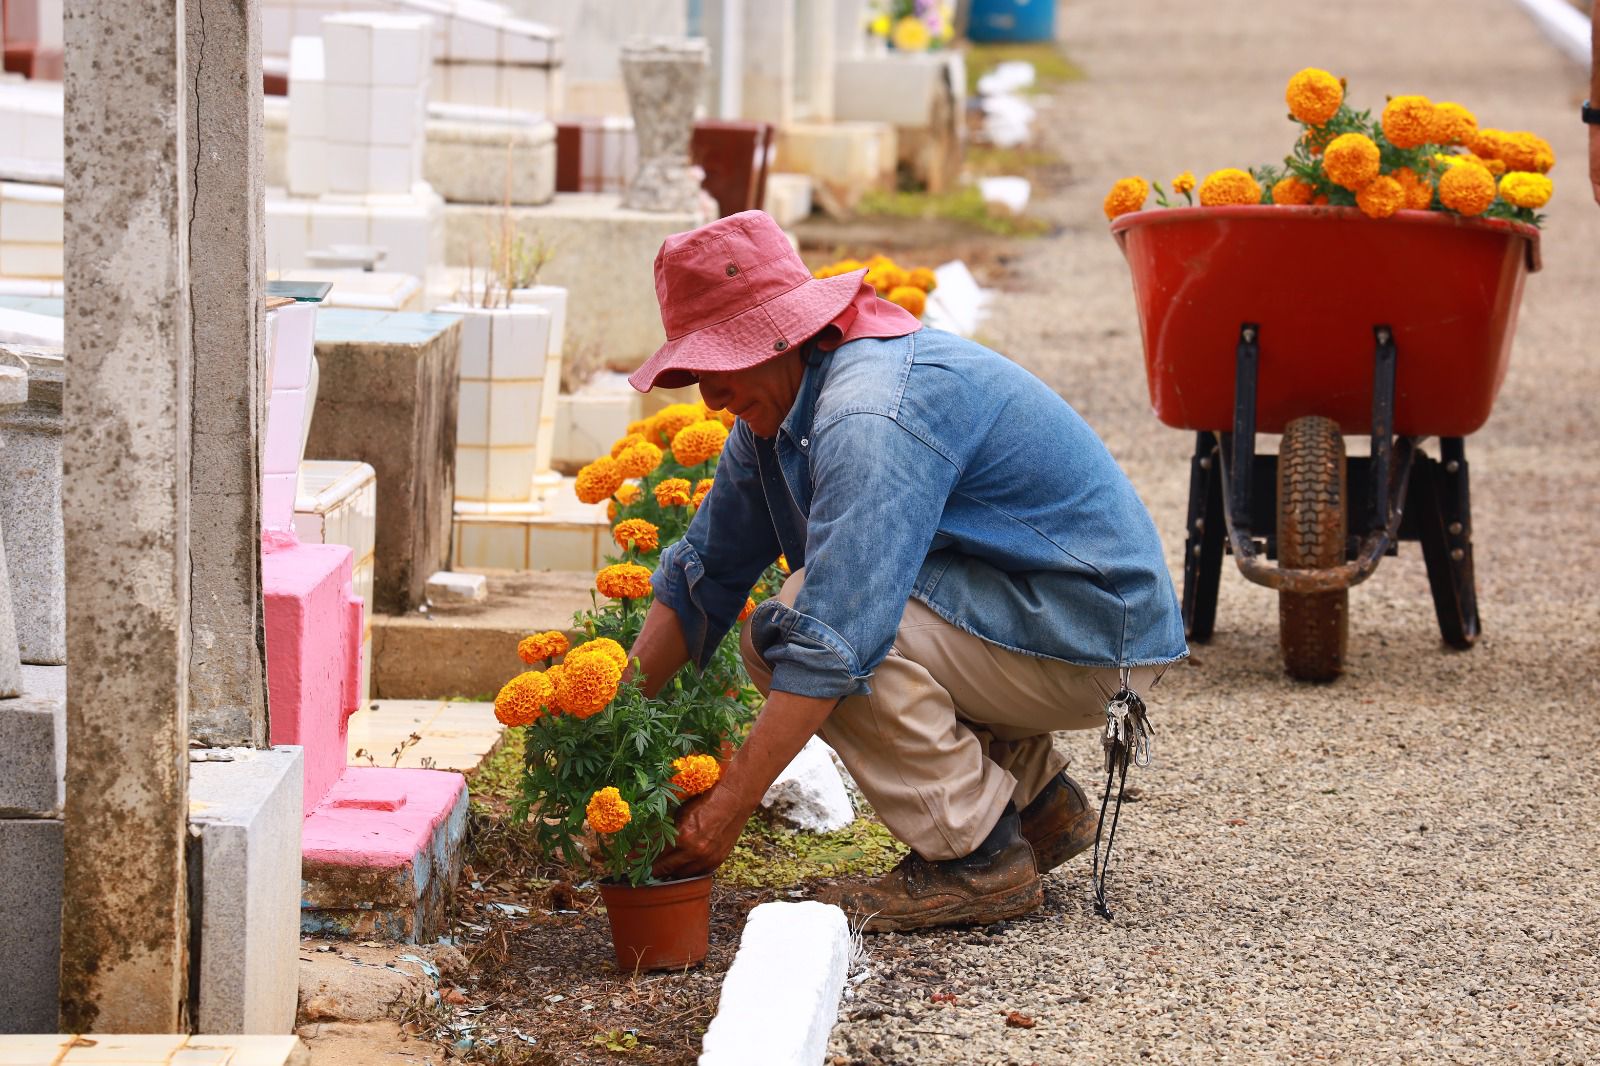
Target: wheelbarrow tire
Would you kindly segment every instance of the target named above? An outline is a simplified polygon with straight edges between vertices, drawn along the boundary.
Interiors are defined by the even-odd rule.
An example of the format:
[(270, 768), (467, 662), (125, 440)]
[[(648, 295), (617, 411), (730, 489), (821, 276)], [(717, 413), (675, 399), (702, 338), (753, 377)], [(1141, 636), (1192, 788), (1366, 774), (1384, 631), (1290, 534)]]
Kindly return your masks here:
[[(1280, 444), (1278, 464), (1277, 548), (1279, 564), (1286, 569), (1324, 569), (1345, 563), (1347, 534), (1346, 454), (1338, 423), (1322, 416), (1305, 416), (1289, 422)], [(1314, 593), (1279, 592), (1280, 642), (1287, 673), (1302, 681), (1330, 681), (1341, 675), (1347, 647), (1348, 589)]]

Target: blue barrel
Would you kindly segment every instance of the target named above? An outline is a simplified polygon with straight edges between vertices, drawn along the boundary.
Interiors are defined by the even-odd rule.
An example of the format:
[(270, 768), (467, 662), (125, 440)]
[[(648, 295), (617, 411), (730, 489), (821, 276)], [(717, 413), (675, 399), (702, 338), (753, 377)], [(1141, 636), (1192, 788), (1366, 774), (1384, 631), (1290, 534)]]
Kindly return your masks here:
[(1052, 41), (1055, 35), (1056, 0), (972, 0), (966, 37), (972, 41), (1009, 43), (1018, 42)]

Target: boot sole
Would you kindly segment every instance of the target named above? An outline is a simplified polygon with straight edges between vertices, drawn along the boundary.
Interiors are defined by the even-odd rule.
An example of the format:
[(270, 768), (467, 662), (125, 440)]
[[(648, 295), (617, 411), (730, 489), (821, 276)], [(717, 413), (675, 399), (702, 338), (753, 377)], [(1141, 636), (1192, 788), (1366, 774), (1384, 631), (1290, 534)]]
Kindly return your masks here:
[(954, 903), (938, 909), (898, 916), (874, 915), (868, 917), (861, 927), (865, 932), (902, 932), (954, 925), (985, 925), (1027, 914), (1042, 907), (1044, 901), (1043, 884), (1036, 877), (1027, 884), (999, 892)]

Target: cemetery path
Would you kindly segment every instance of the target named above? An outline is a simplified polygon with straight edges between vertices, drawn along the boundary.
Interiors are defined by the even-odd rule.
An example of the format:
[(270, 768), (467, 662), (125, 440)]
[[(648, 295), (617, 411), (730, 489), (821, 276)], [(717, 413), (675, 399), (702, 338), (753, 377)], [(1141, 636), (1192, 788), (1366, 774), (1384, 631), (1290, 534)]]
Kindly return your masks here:
[[(1583, 179), (1582, 72), (1564, 62), (1512, 0), (1314, 5), (1162, 0), (1077, 0), (1062, 7), (1068, 51), (1088, 75), (1041, 100), (1042, 140), (1071, 163), (1070, 182), (1038, 193), (1037, 209), (1065, 228), (1028, 246), (984, 336), (1055, 386), (1105, 437), (1148, 503), (1179, 574), (1191, 435), (1160, 426), (1150, 414), (1127, 272), (1100, 213), (1104, 190), (1127, 172), (1154, 177), (1268, 161), (1288, 145), (1282, 87), (1294, 70), (1314, 64), (1348, 76), (1354, 103), (1379, 108), (1387, 93), (1418, 92), (1467, 104), (1490, 126), (1541, 131), (1558, 152), (1541, 275), (1530, 278), (1510, 374), (1491, 422), (1469, 442), (1483, 636), (1472, 652), (1452, 653), (1440, 645), (1419, 549), (1410, 543), (1350, 596), (1350, 661), (1345, 679), (1326, 687), (1290, 683), (1278, 664), (1275, 599), (1225, 566), (1216, 637), (1156, 690), (1156, 764), (1137, 775), (1112, 874), (1113, 923), (1092, 915), (1087, 855), (1050, 876), (1046, 912), (1000, 929), (870, 939), (872, 971), (846, 1004), (832, 1047), (836, 1063), (1084, 1063), (1303, 1060), (1576, 1061), (1600, 1055), (1600, 877), (1600, 765), (1591, 754), (1600, 740), (1600, 599), (1594, 594), (1600, 488), (1594, 397), (1600, 390), (1600, 300), (1595, 293), (1600, 217)], [(1096, 739), (1063, 738), (1084, 781), (1095, 778)], [(1007, 1026), (1006, 1011), (1029, 1015), (1033, 1028)]]

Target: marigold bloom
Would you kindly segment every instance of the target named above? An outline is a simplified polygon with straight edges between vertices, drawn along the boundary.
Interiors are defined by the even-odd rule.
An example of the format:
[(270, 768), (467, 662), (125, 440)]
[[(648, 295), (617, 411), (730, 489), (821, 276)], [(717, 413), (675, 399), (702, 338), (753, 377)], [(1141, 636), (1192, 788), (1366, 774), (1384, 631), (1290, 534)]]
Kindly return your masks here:
[(579, 645), (570, 652), (567, 662), (577, 657), (599, 654), (614, 662), (620, 670), (626, 668), (628, 660), (626, 652), (618, 642), (610, 638), (599, 637)]
[(711, 478), (703, 478), (695, 486), (691, 500), (691, 505), (696, 508), (702, 505), (706, 496), (711, 490), (715, 480)]
[(937, 288), (937, 279), (934, 271), (926, 267), (917, 267), (910, 270), (908, 284), (918, 287), (926, 293), (930, 293)]
[(1432, 129), (1427, 139), (1432, 143), (1443, 145), (1468, 144), (1477, 134), (1477, 119), (1471, 111), (1459, 104), (1452, 102), (1441, 102), (1434, 105)]
[(706, 792), (717, 783), (721, 775), (721, 766), (713, 756), (706, 754), (693, 754), (673, 759), (671, 765), (675, 772), (669, 782), (686, 798)]
[(1273, 184), (1271, 191), (1272, 203), (1282, 205), (1307, 205), (1311, 203), (1315, 192), (1313, 185), (1295, 177), (1286, 177)]
[(659, 505), (663, 507), (684, 506), (690, 503), (691, 497), (690, 481), (683, 478), (668, 478), (663, 480), (655, 486), (654, 494)]
[(784, 554), (780, 554), (777, 559), (777, 565), (781, 573), (788, 575), (790, 572), (790, 566)]
[(757, 606), (753, 598), (747, 597), (746, 602), (738, 617), (738, 621), (742, 622), (748, 619), (754, 612)]
[(875, 289), (879, 296), (885, 296), (896, 287), (906, 284), (908, 273), (892, 263), (888, 262), (870, 269), (864, 280)]
[(731, 431), (736, 421), (736, 416), (730, 411), (725, 409), (721, 410), (708, 412), (707, 419), (719, 421), (723, 426)]
[(630, 432), (617, 440), (610, 449), (610, 455), (614, 460), (630, 447), (645, 440), (642, 434)]
[(650, 417), (643, 419), (630, 421), (625, 432), (625, 436), (630, 435), (637, 435), (647, 440), (652, 430)]
[(617, 459), (618, 468), (625, 478), (643, 477), (655, 470), (662, 460), (663, 452), (661, 448), (653, 443), (641, 440), (624, 450)]
[(637, 502), (642, 496), (644, 490), (635, 482), (625, 482), (614, 492), (613, 497), (621, 506), (629, 506)]
[(1331, 181), (1353, 191), (1357, 191), (1378, 175), (1380, 166), (1380, 152), (1375, 142), (1361, 133), (1342, 134), (1330, 143), (1324, 153), (1324, 171)]
[(519, 642), (518, 651), (519, 656), (525, 663), (532, 664), (551, 659), (563, 654), (568, 650), (569, 644), (567, 637), (559, 631), (547, 631), (526, 636)]
[(596, 574), (596, 588), (601, 594), (614, 599), (637, 599), (649, 596), (651, 589), (650, 578), (651, 572), (648, 568), (632, 563), (623, 563), (604, 567)]
[(543, 706), (551, 701), (554, 691), (551, 681), (545, 673), (529, 671), (516, 675), (501, 688), (494, 701), (494, 712), (498, 721), (507, 726), (528, 726), (541, 716)]
[(608, 502), (607, 507), (607, 521), (613, 523), (617, 521), (620, 512), (617, 504), (614, 499)]
[(566, 657), (556, 688), (554, 700), (562, 710), (584, 720), (603, 710), (617, 694), (622, 668), (606, 654), (590, 654)]
[(1404, 149), (1414, 148), (1429, 142), (1435, 125), (1435, 112), (1433, 102), (1422, 95), (1400, 95), (1389, 99), (1382, 114), (1381, 122), (1384, 135), (1391, 145)]
[(1108, 220), (1140, 210), (1143, 206), (1150, 192), (1150, 186), (1142, 177), (1133, 176), (1120, 179), (1115, 183), (1103, 201), (1103, 209)]
[(1541, 174), (1514, 171), (1507, 174), (1499, 183), (1499, 193), (1502, 199), (1513, 206), (1532, 209), (1544, 207), (1548, 202), (1553, 192), (1553, 184), (1549, 178)]
[(659, 530), (657, 526), (643, 519), (634, 518), (624, 520), (613, 527), (613, 539), (620, 548), (626, 549), (631, 548), (643, 552), (654, 552), (659, 546)]
[(687, 426), (702, 420), (704, 416), (703, 404), (675, 404), (665, 407), (650, 419), (650, 431), (645, 435), (663, 448), (670, 445), (679, 432)]
[(1210, 173), (1200, 186), (1199, 199), (1202, 206), (1246, 205), (1259, 203), (1261, 198), (1261, 187), (1248, 172), (1234, 168), (1226, 168)]
[(621, 798), (619, 791), (613, 786), (607, 786), (592, 795), (586, 806), (585, 811), (588, 822), (595, 832), (605, 835), (616, 833), (631, 822), (631, 810), (629, 804)]
[(899, 51), (918, 52), (927, 50), (931, 42), (932, 36), (928, 27), (917, 15), (907, 15), (894, 22), (891, 40), (895, 49)]
[(1507, 136), (1496, 158), (1505, 163), (1508, 170), (1543, 174), (1553, 168), (1555, 161), (1553, 149), (1545, 139), (1529, 132), (1517, 132)]
[(1321, 126), (1334, 117), (1343, 102), (1344, 90), (1342, 81), (1323, 69), (1305, 68), (1292, 76), (1286, 87), (1285, 98), (1291, 114), (1297, 120), (1310, 126)]
[(1397, 180), (1389, 176), (1379, 176), (1366, 184), (1357, 195), (1357, 204), (1363, 214), (1375, 219), (1382, 219), (1390, 217), (1406, 203), (1406, 191)]
[(1174, 193), (1180, 195), (1186, 195), (1193, 192), (1196, 187), (1196, 178), (1192, 171), (1184, 171), (1173, 178), (1172, 184)]
[(611, 497), (623, 483), (624, 478), (616, 461), (608, 456), (603, 456), (581, 468), (575, 480), (575, 493), (580, 501), (587, 504), (601, 503)]
[(683, 466), (694, 467), (719, 455), (728, 437), (728, 430), (720, 421), (704, 420), (689, 426), (680, 431), (674, 440), (672, 447), (674, 458)]
[(892, 290), (888, 297), (889, 301), (901, 307), (916, 317), (920, 318), (925, 310), (926, 302), (926, 293), (922, 289), (912, 285), (902, 285)]
[(1482, 128), (1465, 144), (1473, 154), (1485, 160), (1500, 158), (1512, 135), (1505, 131), (1493, 128)]
[(1431, 205), (1434, 194), (1434, 189), (1431, 183), (1418, 175), (1412, 169), (1402, 167), (1393, 171), (1389, 176), (1399, 183), (1405, 195), (1404, 208), (1412, 210), (1427, 210)]
[(1476, 163), (1466, 162), (1447, 169), (1440, 179), (1438, 189), (1440, 203), (1464, 216), (1475, 216), (1480, 214), (1492, 204), (1496, 195), (1495, 178), (1486, 168)]

